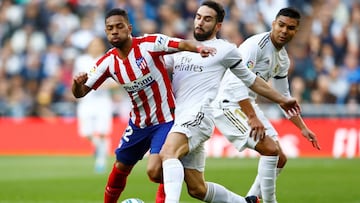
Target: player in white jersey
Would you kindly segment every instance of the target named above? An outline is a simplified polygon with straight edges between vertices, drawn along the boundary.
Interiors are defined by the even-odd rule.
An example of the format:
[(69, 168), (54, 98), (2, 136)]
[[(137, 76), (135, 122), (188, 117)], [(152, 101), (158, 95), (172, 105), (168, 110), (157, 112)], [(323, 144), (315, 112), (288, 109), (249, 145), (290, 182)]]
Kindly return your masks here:
[[(88, 94), (92, 89), (96, 90), (107, 78), (112, 78), (127, 91), (132, 103), (132, 108), (128, 125), (115, 152), (116, 158), (114, 165), (108, 179), (105, 190), (104, 199), (104, 203), (116, 203), (125, 187), (128, 176), (136, 163), (141, 160), (146, 152), (150, 150), (148, 162), (147, 172), (150, 179), (155, 182), (162, 182), (161, 161), (159, 154), (160, 150), (173, 123), (175, 103), (171, 88), (171, 82), (168, 77), (163, 58), (164, 54), (173, 53), (179, 51), (189, 51), (196, 52), (199, 56), (206, 57), (215, 53), (215, 48), (206, 47), (195, 41), (182, 40), (177, 38), (171, 38), (165, 35), (160, 34), (146, 35), (139, 37), (131, 37), (132, 26), (129, 23), (127, 12), (119, 7), (111, 10), (106, 14), (105, 21), (105, 30), (108, 40), (114, 47), (101, 57), (94, 66), (88, 73), (84, 72), (80, 73), (73, 78), (72, 90), (73, 94), (76, 98), (81, 98)], [(94, 108), (103, 108), (98, 106), (94, 106)]]
[[(223, 79), (218, 97), (214, 103), (215, 109), (215, 113), (216, 125), (220, 132), (240, 151), (246, 147), (249, 147), (257, 150), (261, 150), (269, 144), (263, 144), (268, 142), (269, 136), (275, 141), (279, 149), (279, 160), (277, 166), (276, 175), (278, 175), (286, 162), (286, 157), (280, 147), (277, 136), (277, 132), (256, 103), (257, 94), (247, 88), (245, 84), (230, 72), (227, 72)], [(247, 67), (258, 76), (267, 81), (273, 78), (272, 83), (276, 89), (284, 95), (290, 97), (288, 81), (287, 76), (290, 64), (290, 60), (286, 51), (284, 45), (290, 41), (296, 33), (299, 25), (300, 15), (297, 11), (292, 8), (285, 8), (280, 10), (273, 23), (271, 32), (267, 32), (255, 35), (249, 38), (239, 46), (239, 50)], [(256, 195), (262, 197), (264, 202), (268, 201), (265, 196), (266, 191), (262, 188), (264, 183), (267, 188), (265, 179), (262, 174), (267, 170), (264, 167), (264, 156), (260, 156), (257, 176), (247, 195)], [(237, 127), (239, 122), (245, 126), (247, 122), (258, 123), (261, 121), (263, 125), (259, 127), (265, 127), (267, 136), (258, 138), (254, 146), (254, 139), (246, 139), (242, 130)], [(316, 136), (305, 124), (300, 115), (288, 117), (301, 131), (302, 135), (310, 141), (315, 148), (320, 149)], [(242, 116), (245, 112), (246, 116)]]
[[(217, 48), (216, 54), (205, 59), (197, 56), (189, 52), (181, 52), (171, 55), (173, 60), (164, 59), (173, 69), (173, 88), (177, 104), (175, 112), (175, 122), (166, 140), (160, 153), (163, 163), (163, 174), (165, 194), (165, 203), (178, 203), (180, 198), (182, 183), (185, 180), (190, 195), (205, 202), (215, 202), (244, 203), (249, 202), (254, 203), (258, 202), (257, 196), (252, 196), (245, 198), (230, 191), (218, 184), (210, 182), (205, 182), (204, 177), (205, 158), (204, 147), (204, 143), (212, 135), (214, 128), (214, 120), (210, 105), (217, 93), (219, 85), (225, 71), (229, 69), (254, 91), (281, 105), (286, 111), (295, 114), (299, 113), (297, 102), (293, 99), (283, 96), (268, 86), (266, 82), (247, 69), (242, 62), (242, 59), (235, 45), (221, 39), (217, 39), (216, 35), (220, 28), (225, 15), (225, 12), (221, 4), (214, 1), (204, 1), (197, 11), (194, 21), (194, 37), (199, 41), (208, 46), (213, 46)], [(275, 175), (276, 162), (274, 162), (273, 169)], [(277, 154), (273, 157), (277, 162)]]
[[(112, 118), (113, 114), (112, 103), (111, 88), (114, 88), (115, 82), (109, 79), (105, 85), (104, 85), (96, 91), (91, 92), (85, 97), (78, 100), (77, 105), (78, 131), (80, 136), (87, 138), (91, 142), (95, 149), (95, 171), (99, 173), (105, 172), (106, 166), (106, 162), (109, 145), (108, 137), (112, 131)], [(106, 50), (105, 42), (100, 37), (96, 37), (89, 44), (84, 54), (81, 55), (75, 60), (73, 74), (74, 76), (80, 72), (84, 72), (95, 63), (97, 59), (103, 55)], [(101, 105), (101, 108), (94, 108)]]

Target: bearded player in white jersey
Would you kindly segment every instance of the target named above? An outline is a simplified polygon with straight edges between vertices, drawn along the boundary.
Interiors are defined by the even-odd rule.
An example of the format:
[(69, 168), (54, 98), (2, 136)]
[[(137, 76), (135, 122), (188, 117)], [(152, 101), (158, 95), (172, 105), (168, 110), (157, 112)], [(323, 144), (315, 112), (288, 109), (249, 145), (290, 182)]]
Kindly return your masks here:
[[(266, 147), (273, 146), (273, 139), (279, 149), (279, 159), (276, 171), (276, 177), (285, 165), (287, 159), (279, 145), (277, 132), (256, 103), (257, 94), (246, 87), (246, 85), (233, 74), (228, 71), (224, 76), (218, 96), (214, 103), (215, 110), (214, 113), (216, 126), (223, 135), (240, 151), (245, 147), (249, 147), (259, 151)], [(298, 30), (300, 18), (300, 13), (296, 10), (292, 8), (283, 8), (278, 13), (272, 25), (272, 31), (255, 35), (249, 38), (239, 46), (239, 50), (247, 67), (258, 76), (268, 81), (272, 78), (272, 84), (278, 91), (289, 98), (290, 94), (287, 76), (290, 64), (289, 58), (284, 46), (291, 40)], [(261, 155), (259, 161), (257, 176), (247, 195), (254, 195), (262, 197), (263, 202), (272, 202), (267, 199), (268, 188), (272, 186), (264, 175), (267, 171), (267, 161), (268, 157)], [(320, 149), (316, 136), (305, 124), (300, 115), (287, 117), (299, 128), (303, 136), (309, 140), (316, 149)], [(254, 145), (254, 139), (244, 137), (243, 129), (239, 129), (239, 125), (245, 125), (248, 123), (257, 123), (258, 127), (266, 129), (266, 136), (254, 137), (256, 145)], [(246, 116), (243, 116), (244, 112)]]
[[(175, 112), (175, 122), (160, 152), (160, 155), (163, 161), (163, 174), (165, 194), (165, 203), (179, 203), (182, 185), (184, 179), (187, 185), (189, 194), (194, 197), (205, 202), (252, 203), (259, 202), (257, 196), (250, 196), (245, 198), (230, 191), (218, 184), (210, 182), (205, 182), (204, 177), (205, 160), (204, 143), (213, 134), (214, 126), (214, 119), (212, 113), (211, 103), (216, 97), (221, 80), (226, 70), (230, 70), (246, 84), (251, 89), (260, 94), (281, 105), (284, 110), (290, 114), (298, 114), (300, 110), (296, 100), (282, 95), (273, 89), (262, 79), (258, 77), (253, 73), (242, 63), (242, 59), (235, 45), (221, 39), (217, 39), (216, 35), (220, 29), (225, 15), (225, 12), (221, 4), (214, 1), (204, 1), (197, 11), (194, 21), (194, 36), (197, 41), (201, 41), (204, 45), (217, 48), (216, 54), (205, 59), (189, 52), (181, 52), (171, 55), (172, 58), (165, 58), (166, 63), (173, 68), (173, 88), (177, 106)], [(275, 163), (272, 168), (274, 175), (277, 161), (277, 154), (274, 154)], [(256, 129), (252, 129), (254, 134), (263, 134), (265, 131), (256, 131)]]
[[(159, 34), (147, 35), (136, 37), (131, 36), (132, 27), (129, 23), (127, 12), (119, 7), (111, 10), (106, 14), (105, 21), (105, 30), (108, 41), (114, 46), (98, 60), (91, 71), (87, 73), (85, 72), (80, 73), (73, 78), (72, 90), (73, 94), (76, 98), (85, 97), (91, 90), (95, 90), (108, 78), (112, 78), (127, 91), (132, 103), (132, 109), (130, 115), (129, 123), (115, 152), (116, 156), (116, 160), (108, 179), (105, 190), (104, 199), (104, 203), (116, 203), (125, 187), (128, 176), (137, 162), (142, 159), (145, 153), (150, 150), (147, 169), (148, 177), (155, 182), (162, 182), (161, 160), (159, 156), (159, 152), (173, 123), (175, 103), (171, 88), (171, 82), (168, 77), (163, 58), (164, 54), (173, 53), (179, 51), (190, 51), (195, 52), (201, 57), (206, 57), (215, 53), (216, 49), (203, 46), (199, 42), (178, 39)], [(103, 108), (100, 106), (94, 106), (93, 108)]]

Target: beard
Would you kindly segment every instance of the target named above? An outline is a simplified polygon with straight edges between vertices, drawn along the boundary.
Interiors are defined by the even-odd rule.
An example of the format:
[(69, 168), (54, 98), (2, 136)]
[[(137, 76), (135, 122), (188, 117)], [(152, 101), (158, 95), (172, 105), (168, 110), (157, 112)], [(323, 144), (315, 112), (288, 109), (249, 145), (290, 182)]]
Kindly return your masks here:
[(123, 47), (124, 43), (122, 42), (110, 42), (110, 44), (114, 47), (119, 48)]
[(194, 38), (198, 41), (203, 41), (208, 40), (211, 35), (212, 35), (212, 31), (204, 32), (200, 34), (195, 32), (195, 31), (194, 29), (193, 34)]

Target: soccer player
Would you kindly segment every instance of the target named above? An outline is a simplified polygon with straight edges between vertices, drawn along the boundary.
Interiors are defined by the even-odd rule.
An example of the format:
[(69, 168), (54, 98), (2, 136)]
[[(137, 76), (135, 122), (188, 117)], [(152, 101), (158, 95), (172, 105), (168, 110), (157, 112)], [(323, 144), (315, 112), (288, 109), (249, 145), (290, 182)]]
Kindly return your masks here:
[[(86, 138), (91, 142), (95, 149), (95, 172), (100, 173), (105, 173), (107, 156), (109, 147), (108, 137), (112, 131), (112, 118), (113, 114), (112, 103), (112, 99), (110, 89), (115, 87), (116, 83), (112, 80), (108, 79), (104, 85), (96, 91), (91, 92), (84, 98), (79, 99), (77, 105), (78, 129), (79, 135)], [(90, 67), (103, 55), (106, 50), (105, 42), (100, 37), (96, 37), (89, 44), (84, 54), (81, 55), (75, 60), (73, 74), (74, 76), (81, 72), (85, 72)], [(103, 108), (93, 108), (100, 105)]]
[[(261, 151), (271, 143), (275, 140), (276, 145), (279, 149), (279, 159), (276, 171), (276, 176), (280, 173), (285, 164), (287, 159), (280, 146), (277, 132), (256, 103), (257, 94), (247, 88), (245, 84), (230, 72), (227, 72), (223, 79), (219, 93), (214, 106), (215, 106), (215, 120), (216, 126), (223, 135), (240, 151), (247, 146), (256, 150)], [(288, 81), (287, 75), (289, 70), (290, 62), (287, 52), (284, 46), (293, 38), (299, 28), (300, 14), (298, 11), (292, 8), (283, 8), (278, 13), (272, 24), (272, 31), (255, 35), (249, 38), (239, 46), (239, 50), (247, 67), (258, 76), (268, 81), (272, 78), (272, 83), (277, 90), (285, 96), (290, 97)], [(255, 195), (263, 198), (263, 202), (269, 202), (267, 193), (270, 186), (269, 182), (265, 176), (268, 157), (261, 155), (259, 160), (257, 176), (247, 195)], [(243, 134), (243, 130), (238, 128), (239, 123), (245, 126), (247, 121), (250, 123), (258, 123), (260, 129), (264, 127), (268, 136), (245, 140)], [(313, 147), (320, 149), (316, 136), (307, 126), (299, 115), (287, 117), (299, 128), (303, 136), (312, 143)], [(242, 114), (241, 111), (245, 113), (246, 117)]]
[[(215, 202), (244, 203), (249, 202), (253, 203), (258, 202), (257, 196), (250, 196), (245, 198), (230, 191), (218, 184), (210, 182), (205, 182), (204, 177), (205, 160), (204, 143), (212, 135), (214, 128), (214, 120), (212, 112), (211, 103), (217, 95), (219, 85), (226, 70), (230, 70), (238, 77), (249, 87), (256, 92), (281, 105), (284, 110), (290, 114), (298, 114), (300, 111), (296, 100), (282, 95), (273, 89), (262, 79), (246, 68), (238, 51), (236, 45), (221, 39), (217, 39), (216, 35), (221, 28), (221, 24), (225, 16), (225, 12), (221, 4), (214, 1), (204, 1), (198, 9), (194, 21), (194, 36), (197, 41), (201, 41), (205, 45), (218, 48), (216, 54), (204, 59), (190, 52), (180, 52), (172, 55), (165, 60), (169, 67), (173, 67), (173, 79), (172, 83), (177, 105), (175, 112), (175, 122), (166, 140), (160, 153), (162, 160), (165, 197), (165, 203), (178, 203), (180, 198), (182, 182), (185, 180), (190, 195), (205, 202)], [(277, 150), (273, 156), (272, 168), (274, 176), (277, 160)], [(263, 134), (264, 131), (254, 132), (254, 134)]]
[[(148, 161), (147, 173), (150, 179), (155, 182), (161, 182), (162, 178), (161, 165), (161, 160), (158, 154), (173, 123), (175, 103), (171, 88), (171, 82), (168, 77), (164, 62), (163, 55), (179, 51), (190, 51), (200, 53), (199, 56), (206, 57), (215, 53), (216, 49), (204, 46), (198, 42), (171, 38), (165, 35), (159, 34), (146, 35), (138, 37), (131, 37), (132, 26), (129, 23), (127, 11), (119, 8), (116, 8), (109, 11), (105, 17), (105, 30), (108, 40), (113, 47), (98, 60), (94, 66), (88, 73), (84, 72), (80, 73), (73, 78), (72, 90), (73, 94), (76, 98), (81, 98), (88, 94), (91, 90), (95, 90), (108, 78), (112, 78), (127, 91), (132, 103), (132, 108), (128, 126), (123, 134), (119, 145), (115, 152), (116, 156), (116, 160), (109, 176), (105, 190), (104, 199), (104, 203), (115, 203), (118, 199), (125, 187), (127, 178), (136, 163), (143, 158), (144, 154), (150, 149), (150, 153)], [(101, 110), (103, 106), (92, 106)]]

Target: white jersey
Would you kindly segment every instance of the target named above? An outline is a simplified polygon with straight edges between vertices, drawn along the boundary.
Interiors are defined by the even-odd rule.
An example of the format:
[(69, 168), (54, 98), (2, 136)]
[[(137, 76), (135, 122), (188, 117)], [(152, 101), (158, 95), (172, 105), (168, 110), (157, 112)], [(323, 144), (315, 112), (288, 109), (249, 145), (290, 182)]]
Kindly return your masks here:
[(176, 100), (176, 112), (181, 111), (197, 111), (201, 106), (210, 104), (215, 98), (217, 94), (221, 80), (226, 70), (230, 69), (234, 73), (243, 80), (246, 86), (251, 86), (255, 80), (256, 75), (249, 71), (241, 61), (242, 61), (241, 57), (235, 45), (224, 40), (214, 38), (214, 39), (202, 42), (205, 46), (216, 47), (216, 55), (203, 58), (200, 54), (189, 52), (180, 52), (167, 56), (165, 61), (168, 67), (173, 67), (173, 89)]
[[(181, 52), (173, 54), (165, 58), (166, 63), (168, 67), (173, 67), (173, 86), (174, 94), (176, 99), (175, 122), (170, 132), (177, 132), (185, 134), (189, 139), (188, 143), (189, 147), (190, 155), (188, 159), (183, 159), (184, 168), (194, 168), (202, 172), (204, 167), (203, 158), (195, 159), (194, 157), (200, 156), (202, 150), (203, 144), (211, 135), (215, 127), (212, 112), (210, 104), (216, 97), (221, 80), (225, 72), (229, 69), (235, 73), (238, 77), (242, 79), (247, 86), (251, 86), (256, 79), (256, 75), (247, 69), (243, 63), (240, 54), (235, 45), (221, 39), (214, 39), (201, 42), (206, 46), (216, 48), (216, 55), (203, 58), (198, 53), (185, 52)], [(190, 160), (197, 160), (195, 162)]]
[[(79, 132), (81, 136), (91, 136), (97, 133), (104, 135), (108, 135), (112, 130), (112, 117), (113, 113), (112, 104), (112, 97), (110, 91), (107, 87), (101, 87), (95, 91), (91, 91), (86, 95), (88, 96), (78, 99), (77, 107), (78, 127)], [(93, 66), (97, 59), (87, 54), (77, 57), (74, 64), (73, 76), (81, 72), (89, 72), (89, 67)], [(115, 81), (108, 80), (105, 82), (110, 83)]]
[[(89, 109), (97, 109), (93, 107), (95, 106), (102, 106), (105, 108), (110, 108), (111, 110), (111, 105), (112, 101), (110, 92), (108, 89), (100, 87), (98, 90), (89, 92), (86, 97), (80, 98), (78, 100), (78, 105), (85, 106), (89, 107)], [(93, 57), (87, 54), (83, 54), (85, 55), (80, 55), (75, 61), (74, 66), (73, 75), (75, 75), (81, 72), (88, 72), (91, 70), (88, 68), (93, 66), (97, 59), (93, 58)], [(106, 81), (109, 82), (114, 82), (112, 81)]]
[(171, 38), (167, 36), (159, 34), (152, 34), (139, 37), (133, 37), (131, 49), (127, 57), (123, 59), (119, 57), (118, 53), (116, 48), (110, 49), (97, 63), (89, 75), (89, 78), (85, 85), (93, 89), (97, 89), (106, 78), (112, 78), (123, 87), (130, 97), (132, 104), (132, 110), (130, 116), (131, 121), (138, 127), (143, 128), (161, 123), (173, 121), (175, 102), (171, 89), (171, 82), (168, 77), (164, 62), (163, 56), (168, 53), (172, 53), (178, 50), (180, 39), (176, 38)]
[[(286, 49), (284, 47), (279, 50), (276, 49), (270, 39), (270, 32), (266, 32), (264, 33), (258, 34), (251, 37), (246, 40), (239, 46), (239, 50), (247, 67), (258, 76), (262, 78), (266, 81), (273, 79), (272, 83), (279, 92), (286, 96), (290, 96), (287, 76), (290, 62)], [(222, 82), (222, 86), (218, 96), (218, 100), (227, 100), (231, 102), (236, 102), (250, 97), (251, 100), (255, 101), (257, 94), (249, 89), (236, 77), (230, 73), (226, 73)]]

